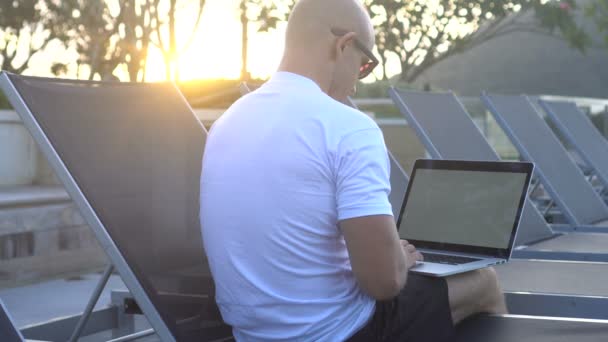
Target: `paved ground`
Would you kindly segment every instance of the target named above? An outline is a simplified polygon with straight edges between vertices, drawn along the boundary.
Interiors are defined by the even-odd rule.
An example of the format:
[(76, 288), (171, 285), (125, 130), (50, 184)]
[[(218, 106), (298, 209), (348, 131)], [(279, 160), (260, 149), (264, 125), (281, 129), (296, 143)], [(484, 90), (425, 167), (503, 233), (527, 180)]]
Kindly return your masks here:
[[(101, 273), (94, 273), (66, 279), (48, 281), (32, 285), (9, 289), (0, 290), (0, 298), (4, 302), (16, 325), (21, 328), (29, 325), (48, 321), (53, 319), (80, 314), (84, 309), (92, 291), (101, 277)], [(110, 295), (112, 290), (127, 290), (119, 275), (112, 275), (97, 304), (97, 309), (107, 306), (111, 303)], [(80, 342), (89, 342), (106, 341), (112, 338), (111, 331), (107, 331), (81, 338)], [(135, 331), (142, 331), (151, 328), (144, 317), (135, 316)], [(161, 341), (154, 335), (136, 340), (142, 342), (152, 342)]]
[[(18, 327), (22, 327), (36, 323), (44, 322), (54, 318), (74, 315), (82, 312), (101, 275), (97, 274), (89, 274), (69, 279), (56, 280), (15, 288), (0, 290), (0, 298), (4, 302)], [(118, 275), (112, 275), (98, 303), (97, 308), (106, 307), (110, 302), (110, 294), (113, 289), (122, 289), (126, 291), (126, 287)]]

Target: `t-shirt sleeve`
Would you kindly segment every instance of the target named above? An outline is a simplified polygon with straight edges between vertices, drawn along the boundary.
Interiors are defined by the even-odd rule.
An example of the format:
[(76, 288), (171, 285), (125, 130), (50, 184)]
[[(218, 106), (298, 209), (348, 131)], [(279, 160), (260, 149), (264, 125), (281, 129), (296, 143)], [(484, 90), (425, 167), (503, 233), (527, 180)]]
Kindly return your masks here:
[(351, 218), (374, 215), (393, 215), (391, 205), (388, 198), (390, 191), (390, 162), (381, 130), (377, 128), (358, 130), (343, 137), (338, 147), (336, 165), (336, 193), (338, 220), (343, 220)]

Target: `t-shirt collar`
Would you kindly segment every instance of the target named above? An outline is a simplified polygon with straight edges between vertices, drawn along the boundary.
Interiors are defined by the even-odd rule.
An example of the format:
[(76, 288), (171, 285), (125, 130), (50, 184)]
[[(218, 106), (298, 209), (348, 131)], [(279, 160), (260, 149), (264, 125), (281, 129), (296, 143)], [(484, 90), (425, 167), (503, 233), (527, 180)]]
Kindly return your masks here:
[(317, 83), (310, 79), (304, 76), (294, 73), (283, 71), (276, 71), (268, 82), (270, 84), (280, 83), (281, 84), (292, 84), (302, 88), (307, 88), (313, 90), (321, 91), (321, 89)]

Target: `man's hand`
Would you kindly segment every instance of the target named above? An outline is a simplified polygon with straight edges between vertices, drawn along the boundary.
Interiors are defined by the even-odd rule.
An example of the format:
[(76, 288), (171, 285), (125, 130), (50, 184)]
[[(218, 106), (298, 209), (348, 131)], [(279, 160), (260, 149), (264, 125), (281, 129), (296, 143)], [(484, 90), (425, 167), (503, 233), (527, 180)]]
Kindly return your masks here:
[(406, 258), (407, 268), (410, 269), (414, 266), (415, 266), (417, 261), (423, 261), (423, 257), (421, 253), (416, 250), (415, 246), (411, 244), (406, 240), (401, 239), (400, 241), (404, 251), (406, 255)]

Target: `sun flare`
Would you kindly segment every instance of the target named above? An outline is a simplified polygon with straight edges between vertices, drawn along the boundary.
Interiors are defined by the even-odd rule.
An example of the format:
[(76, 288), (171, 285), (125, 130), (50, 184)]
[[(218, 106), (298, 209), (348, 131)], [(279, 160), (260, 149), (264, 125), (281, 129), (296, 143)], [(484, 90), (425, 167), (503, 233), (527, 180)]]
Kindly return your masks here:
[[(185, 81), (197, 79), (236, 79), (240, 77), (241, 67), (241, 24), (238, 12), (238, 0), (216, 0), (207, 2), (199, 27), (187, 49), (183, 49), (191, 35), (195, 20), (189, 11), (194, 9), (184, 8), (178, 15), (177, 33), (178, 45), (181, 49), (178, 61), (180, 80)], [(283, 50), (283, 37), (285, 25), (281, 25), (271, 32), (257, 32), (257, 26), (254, 22), (249, 25), (248, 62), (248, 69), (253, 78), (268, 78), (277, 67)], [(146, 81), (158, 81), (165, 80), (166, 76), (162, 52), (158, 48), (153, 46), (149, 52), (146, 76)]]

